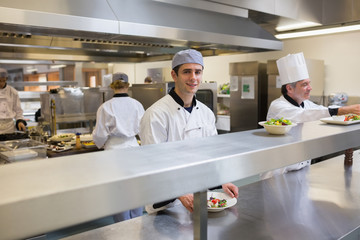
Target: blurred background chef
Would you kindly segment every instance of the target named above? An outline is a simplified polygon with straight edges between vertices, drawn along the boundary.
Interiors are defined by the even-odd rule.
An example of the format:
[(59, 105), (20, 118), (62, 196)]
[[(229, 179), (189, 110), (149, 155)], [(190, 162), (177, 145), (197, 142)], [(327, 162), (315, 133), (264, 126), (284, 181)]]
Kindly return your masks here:
[[(26, 127), (27, 123), (23, 118), (23, 110), (21, 109), (21, 105), (18, 93), (13, 87), (7, 85), (8, 73), (6, 69), (0, 68), (0, 134), (11, 133), (15, 132), (15, 125), (18, 131), (26, 131)], [(14, 121), (15, 118), (16, 124)]]
[[(113, 76), (113, 82), (109, 85), (115, 92), (113, 98), (102, 104), (97, 111), (96, 124), (93, 134), (93, 140), (98, 148), (104, 147), (105, 150), (132, 147), (139, 147), (136, 136), (139, 132), (139, 127), (140, 121), (145, 111), (141, 103), (134, 99), (128, 96), (128, 92), (129, 84), (127, 75), (123, 73), (115, 73)], [(126, 211), (115, 215), (114, 216), (114, 221), (118, 222), (140, 216), (143, 214), (143, 207)]]
[[(340, 115), (352, 113), (356, 114), (360, 114), (360, 106), (359, 104), (334, 108), (330, 108), (320, 105), (318, 105), (309, 100), (312, 88), (311, 86), (308, 71), (303, 53), (298, 53), (294, 54), (290, 54), (281, 58), (276, 61), (279, 72), (282, 89), (281, 87), (282, 96), (272, 102), (270, 105), (267, 116), (267, 120), (274, 119), (284, 118), (296, 123), (303, 123), (303, 122), (320, 120), (322, 118), (329, 117), (335, 115)], [(281, 169), (270, 172), (268, 172), (262, 175), (262, 179), (275, 175), (285, 173), (291, 171), (298, 170), (310, 165), (311, 161), (307, 160)]]
[(144, 83), (146, 84), (150, 84), (154, 82), (153, 81), (151, 77), (149, 76), (148, 76), (144, 79)]
[(109, 85), (114, 91), (114, 97), (102, 104), (97, 111), (96, 124), (93, 134), (93, 139), (98, 148), (104, 147), (105, 150), (118, 148), (122, 148), (139, 146), (136, 136), (139, 132), (139, 124), (144, 112), (142, 104), (128, 95), (129, 84), (127, 75), (123, 73), (115, 73), (112, 78), (113, 82)]

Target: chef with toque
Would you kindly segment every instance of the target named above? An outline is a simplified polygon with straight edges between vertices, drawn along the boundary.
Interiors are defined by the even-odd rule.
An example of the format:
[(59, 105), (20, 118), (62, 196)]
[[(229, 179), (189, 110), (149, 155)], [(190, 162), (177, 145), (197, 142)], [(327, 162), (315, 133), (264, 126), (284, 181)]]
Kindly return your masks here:
[[(356, 114), (360, 114), (360, 104), (353, 105), (336, 108), (330, 108), (320, 105), (318, 105), (309, 100), (312, 87), (303, 53), (290, 54), (281, 58), (276, 61), (282, 86), (281, 89), (282, 96), (272, 102), (270, 105), (267, 116), (267, 120), (282, 118), (290, 120), (293, 122), (299, 123), (318, 120), (322, 118), (329, 117), (335, 115), (342, 115), (351, 113)], [(272, 174), (266, 173), (263, 178), (278, 174), (285, 173), (289, 171), (298, 170), (311, 164), (309, 160), (273, 171)]]
[(6, 69), (0, 68), (0, 134), (13, 133), (15, 130), (15, 125), (18, 130), (26, 131), (26, 127), (27, 123), (23, 118), (23, 110), (21, 109), (21, 105), (18, 93), (13, 87), (7, 85), (8, 73)]

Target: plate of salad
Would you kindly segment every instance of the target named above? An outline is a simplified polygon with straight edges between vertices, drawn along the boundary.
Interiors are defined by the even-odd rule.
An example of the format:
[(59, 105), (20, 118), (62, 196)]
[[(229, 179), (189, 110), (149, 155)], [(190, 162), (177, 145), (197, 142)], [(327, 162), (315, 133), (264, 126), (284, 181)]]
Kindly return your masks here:
[(288, 132), (291, 128), (297, 125), (298, 124), (294, 123), (290, 120), (282, 118), (277, 118), (279, 119), (271, 119), (267, 121), (264, 121), (257, 123), (262, 126), (271, 134), (284, 134)]
[(226, 193), (220, 192), (207, 192), (207, 201), (208, 211), (211, 212), (217, 212), (222, 211), (233, 206), (237, 203), (237, 199), (236, 198), (232, 198), (228, 195)]
[(349, 125), (353, 124), (360, 123), (360, 115), (352, 114), (348, 114), (344, 115), (337, 115), (330, 117), (320, 119), (320, 121), (331, 124), (345, 125)]

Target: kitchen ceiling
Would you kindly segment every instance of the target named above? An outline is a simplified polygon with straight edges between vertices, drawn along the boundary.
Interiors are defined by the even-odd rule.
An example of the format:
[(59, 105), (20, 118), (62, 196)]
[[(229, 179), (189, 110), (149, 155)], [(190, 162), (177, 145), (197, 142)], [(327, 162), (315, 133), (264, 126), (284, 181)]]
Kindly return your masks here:
[(357, 21), (360, 17), (359, 9), (360, 0), (305, 0), (301, 1), (291, 0), (271, 0), (252, 1), (226, 0), (218, 1), (196, 0), (43, 0), (32, 1), (11, 0), (1, 0), (0, 5), (0, 58), (12, 60), (46, 60), (53, 63), (81, 61), (86, 62), (138, 62), (168, 60), (172, 58), (174, 53), (184, 48), (195, 48), (202, 52), (204, 56), (211, 56), (227, 54), (282, 50), (282, 42), (274, 37), (276, 26), (290, 23), (311, 22), (324, 25), (341, 24)]

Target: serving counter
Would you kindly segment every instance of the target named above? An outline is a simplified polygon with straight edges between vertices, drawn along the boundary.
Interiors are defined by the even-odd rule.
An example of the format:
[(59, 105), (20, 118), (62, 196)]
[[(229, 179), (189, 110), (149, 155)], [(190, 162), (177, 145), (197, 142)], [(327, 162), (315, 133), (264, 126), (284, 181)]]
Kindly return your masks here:
[[(354, 156), (354, 166), (344, 167), (344, 155), (305, 168), (300, 171), (296, 171), (244, 186), (239, 188), (239, 197), (236, 205), (221, 212), (213, 213), (208, 213), (208, 239), (215, 240), (247, 239), (258, 240), (262, 239), (293, 240), (315, 239), (319, 240), (342, 239), (359, 239), (360, 213), (360, 155), (357, 151)], [(188, 240), (193, 239), (193, 217), (181, 204), (155, 214), (147, 215), (68, 237), (62, 240), (117, 240), (121, 239), (142, 240), (152, 239), (163, 240), (175, 239)]]
[(137, 148), (122, 149), (75, 155), (43, 160), (6, 165), (0, 168), (0, 181), (7, 184), (0, 184), (0, 231), (3, 239), (19, 239), (37, 235), (117, 213), (126, 210), (152, 203), (170, 199), (188, 193), (196, 193), (195, 205), (201, 212), (194, 214), (194, 230), (195, 238), (206, 238), (206, 216), (202, 210), (206, 208), (206, 202), (197, 201), (202, 198), (207, 188), (245, 178), (305, 160), (359, 146), (360, 141), (360, 124), (345, 126), (331, 125), (315, 121), (297, 125), (287, 135), (271, 135), (262, 129), (227, 134), (206, 138), (144, 146)]

